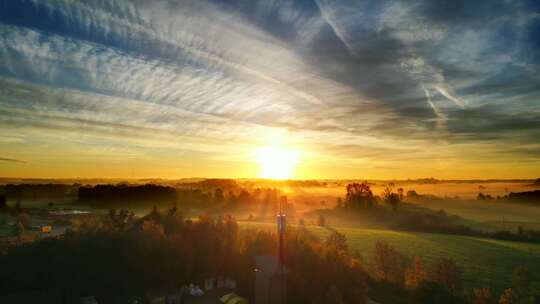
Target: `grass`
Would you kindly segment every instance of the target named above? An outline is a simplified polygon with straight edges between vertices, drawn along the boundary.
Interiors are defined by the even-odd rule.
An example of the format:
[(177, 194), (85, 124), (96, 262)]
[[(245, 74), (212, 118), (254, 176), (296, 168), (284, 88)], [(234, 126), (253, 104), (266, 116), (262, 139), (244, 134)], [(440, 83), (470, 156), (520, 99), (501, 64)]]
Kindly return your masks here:
[(473, 228), (487, 231), (508, 230), (516, 232), (520, 225), (523, 229), (540, 230), (540, 208), (539, 206), (491, 201), (461, 200), (440, 200), (432, 200), (424, 202), (415, 202), (414, 204), (434, 210), (439, 210), (444, 209), (448, 214), (457, 215), (463, 218), (465, 224)]
[[(440, 258), (446, 257), (455, 259), (463, 268), (465, 284), (468, 291), (475, 287), (490, 286), (494, 291), (499, 292), (509, 286), (513, 269), (519, 266), (526, 266), (534, 276), (540, 272), (540, 244), (534, 244), (502, 241), (472, 237), (438, 234), (405, 232), (385, 230), (335, 227), (337, 231), (346, 235), (350, 246), (354, 250), (358, 250), (366, 261), (369, 269), (374, 246), (377, 241), (382, 241), (392, 245), (400, 252), (410, 258), (417, 255), (422, 257), (428, 266)], [(329, 229), (313, 226), (308, 226), (309, 230), (319, 237), (324, 238), (330, 233)], [(275, 225), (267, 223), (253, 223), (241, 222), (246, 227), (255, 227), (265, 229), (274, 229)], [(540, 280), (537, 275), (536, 280)]]

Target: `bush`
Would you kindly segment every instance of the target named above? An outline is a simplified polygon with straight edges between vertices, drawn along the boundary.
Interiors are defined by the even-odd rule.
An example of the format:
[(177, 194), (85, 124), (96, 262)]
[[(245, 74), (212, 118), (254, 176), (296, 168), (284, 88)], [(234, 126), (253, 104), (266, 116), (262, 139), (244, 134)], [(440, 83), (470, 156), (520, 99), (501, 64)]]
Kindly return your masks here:
[(415, 291), (426, 281), (427, 277), (427, 273), (424, 268), (423, 262), (421, 258), (416, 255), (413, 260), (413, 264), (405, 269), (405, 286), (408, 290)]
[(374, 259), (373, 263), (375, 268), (375, 277), (380, 280), (399, 286), (403, 284), (404, 278), (404, 257), (399, 253), (395, 249), (395, 248), (383, 242), (378, 241), (375, 245)]
[(420, 287), (418, 291), (415, 295), (416, 300), (415, 303), (426, 303), (449, 304), (456, 304), (467, 303), (461, 298), (457, 297), (451, 293), (450, 293), (448, 289), (441, 285), (436, 282), (430, 281), (425, 281)]
[(490, 288), (484, 287), (486, 288), (474, 288), (473, 291), (473, 304), (494, 304), (495, 300), (492, 296)]
[(348, 248), (347, 239), (345, 235), (340, 233), (336, 231), (334, 231), (326, 238), (325, 245), (330, 246), (342, 251), (348, 251)]
[(499, 304), (517, 304), (518, 302), (518, 298), (515, 292), (512, 288), (508, 288), (506, 289), (505, 289), (499, 300)]
[(443, 258), (438, 261), (435, 265), (433, 275), (433, 281), (437, 283), (441, 286), (447, 289), (449, 293), (455, 296), (459, 295), (461, 293), (463, 286), (463, 281), (462, 277), (463, 271), (453, 259), (449, 258)]
[(529, 288), (531, 281), (531, 277), (530, 273), (528, 269), (524, 267), (518, 267), (513, 270), (512, 276), (512, 288), (513, 292), (518, 299), (523, 299), (527, 297), (529, 293)]

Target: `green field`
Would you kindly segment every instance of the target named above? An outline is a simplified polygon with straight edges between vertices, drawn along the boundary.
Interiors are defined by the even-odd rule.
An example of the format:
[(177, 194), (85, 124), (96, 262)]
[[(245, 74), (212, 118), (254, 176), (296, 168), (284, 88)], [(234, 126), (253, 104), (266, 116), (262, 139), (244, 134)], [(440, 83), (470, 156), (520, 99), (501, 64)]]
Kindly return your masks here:
[[(472, 237), (438, 234), (405, 232), (386, 230), (347, 228), (336, 227), (335, 229), (347, 236), (351, 248), (357, 250), (361, 253), (369, 268), (374, 246), (377, 241), (383, 241), (392, 245), (400, 252), (408, 257), (421, 256), (428, 265), (438, 259), (444, 257), (454, 258), (463, 268), (466, 288), (489, 286), (495, 291), (499, 291), (509, 286), (513, 269), (518, 266), (526, 266), (535, 277), (535, 281), (540, 281), (540, 277), (536, 274), (540, 273), (540, 244), (533, 244), (502, 241)], [(265, 229), (274, 229), (275, 225), (268, 223), (262, 223), (240, 222), (243, 227), (255, 227)], [(319, 237), (325, 237), (330, 233), (329, 229), (313, 226), (308, 226), (309, 230)]]
[(449, 214), (457, 215), (466, 220), (465, 224), (475, 228), (488, 231), (505, 230), (516, 231), (519, 226), (525, 229), (540, 230), (540, 206), (521, 204), (513, 204), (504, 202), (490, 201), (466, 200), (453, 200), (449, 201), (441, 200), (431, 200), (422, 203), (416, 202), (416, 205), (434, 210), (444, 210)]

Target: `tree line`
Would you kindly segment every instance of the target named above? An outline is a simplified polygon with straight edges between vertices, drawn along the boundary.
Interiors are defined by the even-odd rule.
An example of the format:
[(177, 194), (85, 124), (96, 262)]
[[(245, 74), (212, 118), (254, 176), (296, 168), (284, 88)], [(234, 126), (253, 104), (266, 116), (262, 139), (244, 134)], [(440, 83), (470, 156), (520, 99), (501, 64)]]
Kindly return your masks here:
[[(141, 303), (147, 303), (146, 292), (153, 289), (176, 288), (192, 283), (201, 285), (205, 278), (220, 276), (233, 277), (238, 283), (238, 293), (252, 300), (254, 287), (254, 255), (276, 255), (277, 237), (273, 232), (239, 228), (235, 220), (228, 216), (215, 218), (203, 215), (196, 220), (184, 219), (181, 213), (174, 207), (163, 212), (155, 208), (143, 218), (137, 218), (128, 210), (112, 211), (103, 216), (95, 216), (81, 221), (62, 237), (45, 239), (11, 248), (0, 259), (0, 294), (44, 294), (49, 291), (71, 300), (92, 294), (104, 303), (122, 303), (136, 299)], [(291, 229), (287, 234), (286, 240), (288, 269), (289, 299), (290, 303), (366, 303), (366, 274), (360, 262), (348, 251), (343, 251), (316, 238), (304, 231)]]
[(413, 190), (409, 190), (405, 194), (403, 188), (397, 188), (391, 183), (386, 186), (381, 196), (374, 195), (368, 182), (354, 183), (346, 185), (346, 194), (344, 199), (338, 197), (335, 209), (338, 213), (359, 218), (368, 218), (379, 223), (383, 223), (389, 228), (399, 230), (462, 235), (483, 237), (511, 241), (540, 243), (540, 231), (524, 229), (520, 227), (515, 231), (504, 230), (493, 232), (487, 232), (472, 228), (462, 224), (458, 216), (448, 214), (443, 210), (436, 211), (406, 203), (406, 199), (414, 199), (420, 196)]

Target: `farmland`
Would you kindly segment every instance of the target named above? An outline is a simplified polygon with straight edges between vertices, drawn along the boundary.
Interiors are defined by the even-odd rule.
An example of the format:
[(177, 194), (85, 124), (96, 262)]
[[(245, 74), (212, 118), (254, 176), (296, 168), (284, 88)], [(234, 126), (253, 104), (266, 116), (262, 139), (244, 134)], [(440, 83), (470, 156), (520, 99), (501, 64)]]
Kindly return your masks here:
[[(428, 266), (439, 258), (448, 257), (455, 259), (464, 268), (464, 278), (466, 285), (469, 289), (474, 287), (489, 286), (496, 290), (501, 290), (509, 286), (513, 268), (520, 266), (524, 266), (530, 269), (531, 273), (540, 273), (540, 244), (532, 244), (502, 241), (471, 237), (439, 234), (404, 232), (385, 230), (338, 227), (333, 227), (339, 232), (345, 234), (352, 249), (358, 251), (366, 262), (368, 269), (375, 243), (381, 241), (390, 244), (407, 257), (420, 256), (425, 260)], [(330, 234), (330, 229), (314, 226), (307, 226), (309, 231), (322, 238)], [(254, 227), (262, 229), (274, 229), (274, 224), (242, 222), (243, 227)]]

